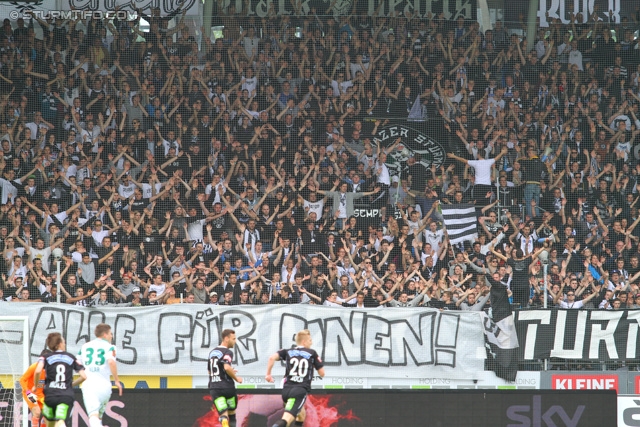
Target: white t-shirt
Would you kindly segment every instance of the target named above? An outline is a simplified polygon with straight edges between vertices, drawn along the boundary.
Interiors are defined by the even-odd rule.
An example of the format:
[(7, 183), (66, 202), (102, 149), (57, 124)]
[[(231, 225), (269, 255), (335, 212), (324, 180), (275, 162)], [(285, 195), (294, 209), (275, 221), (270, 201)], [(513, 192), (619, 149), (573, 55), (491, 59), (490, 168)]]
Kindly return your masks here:
[(342, 307), (342, 304), (331, 302), (327, 300), (325, 300), (323, 304), (324, 306), (335, 307)]
[(59, 223), (64, 223), (64, 222), (68, 216), (66, 212), (67, 211), (64, 211), (57, 214), (53, 215), (47, 216), (46, 223), (46, 228), (44, 229), (48, 230), (50, 224), (54, 222), (51, 218), (51, 216), (53, 216), (58, 219)]
[(127, 199), (132, 196), (133, 196), (136, 185), (132, 183), (131, 183), (127, 186), (120, 184), (118, 188), (118, 192), (120, 196)]
[(346, 300), (340, 297), (338, 297), (337, 296), (336, 301), (343, 304), (345, 303), (350, 305), (355, 306), (357, 302), (357, 297), (354, 297), (349, 300)]
[(568, 58), (568, 64), (571, 65), (575, 64), (581, 72), (582, 70), (583, 72), (583, 66), (582, 53), (577, 50), (573, 50), (569, 53)]
[(316, 214), (316, 218), (319, 219), (322, 217), (323, 210), (324, 206), (324, 200), (318, 200), (314, 202), (309, 202), (311, 201), (304, 200), (304, 205), (305, 211), (308, 206), (310, 208), (309, 209), (308, 213), (315, 212)]
[(0, 202), (1, 200), (2, 205), (6, 205), (9, 198), (9, 194), (11, 194), (11, 200), (13, 204), (15, 198), (18, 194), (17, 188), (9, 181), (3, 178), (0, 178), (1, 197)]
[(30, 129), (31, 131), (31, 139), (34, 140), (38, 139), (40, 137), (40, 133), (42, 130), (46, 130), (49, 128), (46, 124), (42, 122), (38, 124), (34, 122), (30, 122), (25, 124), (25, 127)]
[(251, 78), (244, 78), (244, 82), (242, 85), (242, 90), (247, 89), (250, 95), (255, 91), (257, 90), (258, 79), (255, 76)]
[(33, 261), (35, 259), (42, 259), (42, 266), (43, 270), (49, 273), (49, 260), (51, 253), (51, 248), (47, 247), (41, 250), (32, 247), (31, 250), (30, 261)]
[(628, 142), (618, 142), (615, 148), (617, 150), (621, 152), (624, 152), (624, 160), (626, 161), (628, 160), (628, 156), (630, 152), (631, 148), (631, 142), (627, 141)]
[(390, 176), (390, 174), (387, 166), (383, 162), (382, 164), (378, 162), (377, 166), (375, 167), (379, 169), (377, 182), (389, 186), (391, 185)]
[(109, 235), (111, 231), (105, 230), (100, 231), (92, 231), (92, 236), (96, 245), (100, 246), (102, 243), (103, 238)]
[(567, 309), (580, 309), (584, 307), (584, 305), (583, 301), (576, 301), (572, 303), (568, 303), (568, 302), (564, 300), (560, 302), (560, 308)]
[(165, 156), (168, 156), (170, 148), (175, 148), (176, 150), (176, 155), (178, 155), (180, 151), (180, 147), (177, 141), (168, 141), (163, 139), (162, 141), (164, 149), (165, 149)]
[(347, 91), (348, 88), (353, 86), (353, 84), (351, 80), (344, 81), (340, 83), (336, 80), (332, 80), (331, 85), (333, 89), (334, 97), (338, 97)]
[(13, 262), (12, 265), (10, 269), (9, 270), (9, 276), (14, 275), (16, 276), (14, 277), (22, 277), (23, 279), (27, 276), (28, 272), (27, 266), (23, 265), (22, 265), (18, 268), (14, 268)]
[(141, 183), (142, 189), (143, 198), (146, 199), (150, 199), (153, 195), (152, 186), (149, 184), (145, 183)]
[(157, 297), (163, 295), (166, 289), (166, 284), (164, 283), (159, 284), (161, 285), (151, 284), (149, 287), (149, 292), (154, 291), (158, 292), (157, 293)]
[[(409, 227), (409, 231), (408, 235), (414, 235), (414, 232), (418, 230), (420, 228), (421, 224), (421, 220), (415, 221), (407, 220), (407, 224)], [(419, 239), (419, 236), (415, 236), (418, 237)]]
[(425, 239), (425, 243), (429, 243), (434, 251), (438, 254), (440, 244), (441, 244), (444, 235), (444, 231), (442, 229), (438, 229), (435, 233), (430, 230), (426, 230), (423, 232)]
[(12, 265), (12, 260), (14, 256), (20, 256), (20, 257), (24, 256), (24, 248), (15, 248), (11, 250), (7, 250), (6, 254), (5, 255), (6, 262), (11, 263)]
[(346, 203), (346, 193), (342, 194), (341, 192), (340, 194), (340, 201), (337, 208), (338, 212), (339, 212), (338, 217), (343, 219), (347, 218)]
[(220, 197), (221, 194), (224, 194), (224, 186), (220, 182), (216, 187), (216, 191), (212, 191), (214, 190), (214, 185), (209, 183), (205, 189), (205, 194), (209, 195), (214, 194), (214, 199), (209, 201), (212, 206), (214, 203), (218, 203), (221, 202)]
[(76, 177), (76, 179), (78, 178), (77, 174), (78, 170), (78, 167), (74, 164), (71, 165), (70, 164), (66, 172), (66, 177), (69, 178), (72, 176)]
[(203, 241), (203, 227), (207, 221), (204, 219), (202, 219), (188, 224), (188, 233), (191, 240), (201, 242)]
[(475, 172), (475, 185), (492, 185), (491, 178), (491, 166), (495, 163), (495, 159), (487, 159), (483, 160), (469, 160), (468, 164), (474, 168)]

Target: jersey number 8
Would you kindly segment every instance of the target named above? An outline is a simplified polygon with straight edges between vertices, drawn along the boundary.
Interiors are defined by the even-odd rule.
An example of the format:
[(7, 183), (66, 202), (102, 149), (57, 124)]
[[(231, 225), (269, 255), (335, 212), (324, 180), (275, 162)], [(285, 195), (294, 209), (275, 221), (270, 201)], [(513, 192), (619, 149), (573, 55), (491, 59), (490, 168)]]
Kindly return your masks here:
[(56, 373), (55, 382), (60, 384), (61, 383), (65, 383), (66, 377), (66, 370), (64, 365), (60, 364), (56, 366)]

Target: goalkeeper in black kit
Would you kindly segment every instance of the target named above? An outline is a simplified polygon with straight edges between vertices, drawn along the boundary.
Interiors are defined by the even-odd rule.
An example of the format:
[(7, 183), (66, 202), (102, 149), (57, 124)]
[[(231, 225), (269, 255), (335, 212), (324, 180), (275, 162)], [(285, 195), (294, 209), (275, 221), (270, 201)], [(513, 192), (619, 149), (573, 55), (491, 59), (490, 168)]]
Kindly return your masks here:
[(286, 363), (285, 380), (282, 393), (282, 397), (285, 405), (285, 411), (280, 421), (272, 427), (287, 427), (295, 421), (295, 426), (302, 426), (305, 418), (304, 404), (306, 400), (306, 395), (310, 391), (315, 369), (320, 377), (324, 377), (325, 373), (322, 361), (316, 351), (310, 348), (312, 344), (311, 334), (309, 330), (302, 330), (296, 334), (296, 347), (292, 349), (281, 349), (269, 358), (266, 376), (267, 382), (274, 382), (271, 372), (275, 362), (283, 359)]

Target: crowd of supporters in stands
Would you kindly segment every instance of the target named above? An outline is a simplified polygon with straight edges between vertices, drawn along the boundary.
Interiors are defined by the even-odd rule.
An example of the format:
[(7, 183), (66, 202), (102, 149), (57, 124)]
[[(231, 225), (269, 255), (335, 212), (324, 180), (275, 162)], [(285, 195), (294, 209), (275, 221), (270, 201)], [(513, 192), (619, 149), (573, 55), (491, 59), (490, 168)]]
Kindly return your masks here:
[[(509, 284), (513, 305), (522, 308), (548, 307), (618, 309), (640, 307), (639, 149), (640, 64), (635, 16), (618, 23), (599, 16), (573, 16), (571, 26), (554, 21), (531, 41), (522, 36), (522, 25), (497, 22), (493, 28), (480, 31), (478, 22), (432, 16), (315, 15), (257, 18), (231, 8), (218, 10), (216, 17), (224, 27), (220, 38), (198, 40), (181, 10), (169, 16), (139, 13), (150, 26), (142, 29), (139, 20), (5, 20), (0, 31), (0, 140), (1, 144), (0, 261), (2, 301), (57, 301), (55, 249), (62, 248), (61, 301), (82, 306), (138, 306), (179, 303), (232, 305), (309, 303), (348, 308), (375, 307), (432, 307), (450, 310), (482, 310), (490, 307), (487, 276)], [(451, 155), (440, 165), (426, 153), (393, 154), (406, 148), (401, 138), (381, 141), (377, 131), (410, 118), (423, 120), (412, 124), (438, 139)], [(441, 213), (443, 204), (475, 203), (478, 214), (478, 240), (451, 245)], [(376, 217), (355, 215), (361, 205), (376, 210)]]

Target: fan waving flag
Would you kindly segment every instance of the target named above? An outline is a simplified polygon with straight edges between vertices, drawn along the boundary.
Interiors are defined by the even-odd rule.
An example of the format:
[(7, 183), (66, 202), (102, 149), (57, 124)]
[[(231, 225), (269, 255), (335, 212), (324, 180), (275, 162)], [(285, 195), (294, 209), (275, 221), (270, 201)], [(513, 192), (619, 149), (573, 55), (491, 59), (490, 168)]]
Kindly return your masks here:
[(477, 218), (474, 204), (441, 204), (442, 214), (449, 239), (451, 244), (455, 244), (466, 241), (474, 241), (478, 239), (477, 230)]
[(501, 282), (495, 280), (487, 275), (486, 279), (491, 285), (490, 293), (491, 305), (491, 318), (486, 313), (482, 312), (485, 334), (485, 338), (490, 350), (487, 368), (494, 371), (498, 377), (502, 378), (508, 381), (515, 381), (518, 369), (518, 352), (519, 344), (515, 326), (514, 318), (508, 297), (507, 286)]

